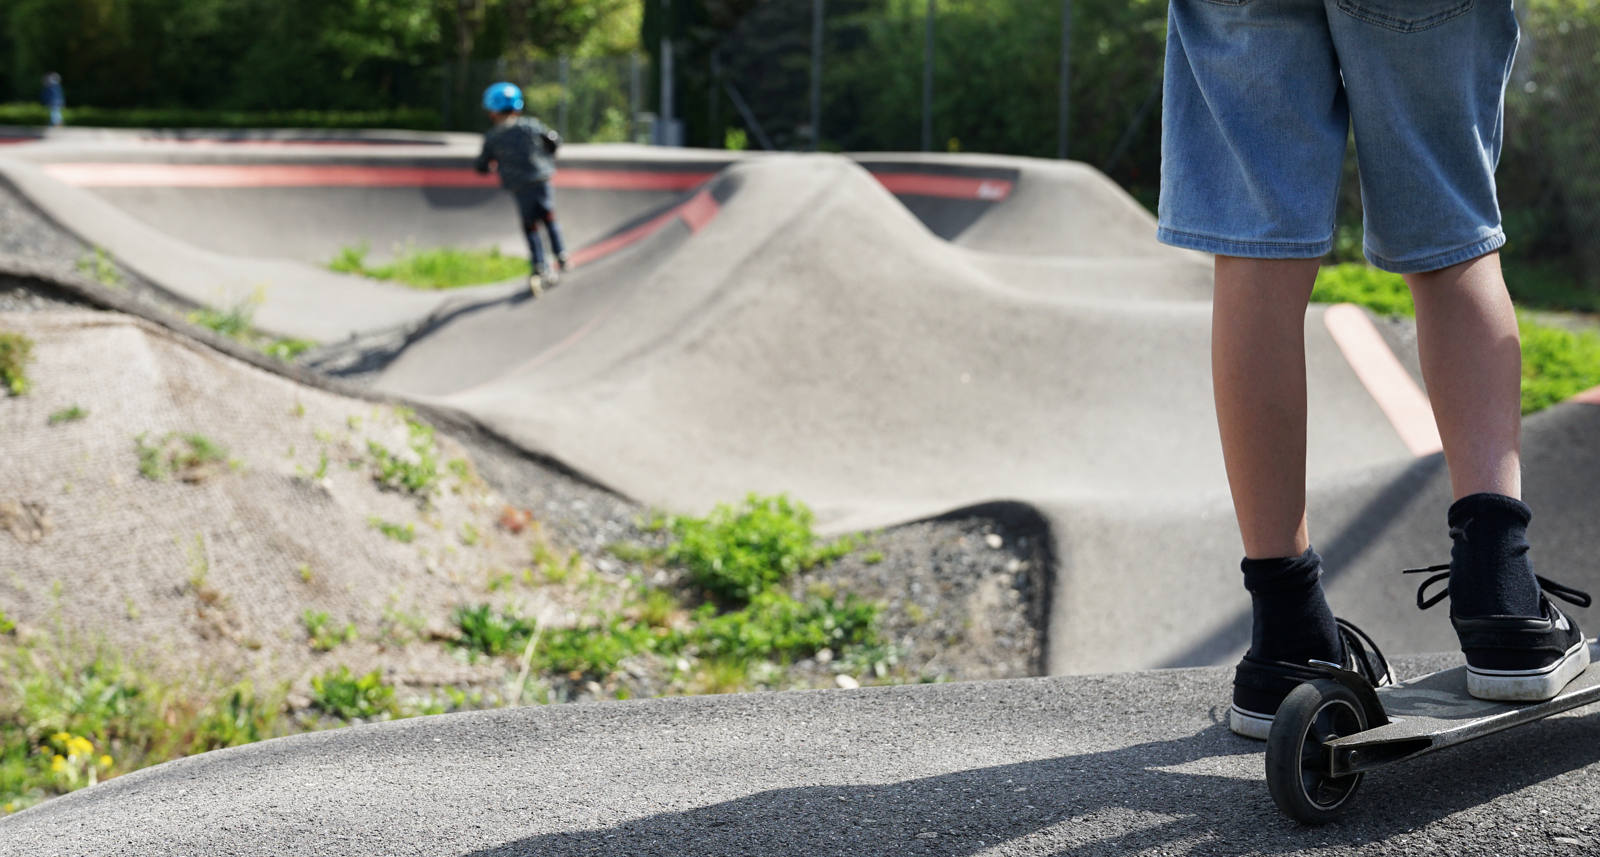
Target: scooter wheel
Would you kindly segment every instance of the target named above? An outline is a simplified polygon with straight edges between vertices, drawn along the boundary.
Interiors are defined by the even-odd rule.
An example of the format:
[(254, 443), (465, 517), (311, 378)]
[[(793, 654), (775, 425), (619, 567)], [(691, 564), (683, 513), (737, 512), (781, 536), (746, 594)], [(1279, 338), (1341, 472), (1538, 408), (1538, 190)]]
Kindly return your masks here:
[(1333, 777), (1330, 773), (1330, 753), (1325, 744), (1336, 738), (1364, 731), (1367, 727), (1366, 714), (1357, 696), (1337, 681), (1323, 679), (1301, 684), (1287, 696), (1275, 715), (1266, 750), (1266, 777), (1269, 791), (1278, 807), (1287, 815), (1304, 824), (1319, 825), (1333, 821), (1346, 808), (1362, 778), (1360, 774)]

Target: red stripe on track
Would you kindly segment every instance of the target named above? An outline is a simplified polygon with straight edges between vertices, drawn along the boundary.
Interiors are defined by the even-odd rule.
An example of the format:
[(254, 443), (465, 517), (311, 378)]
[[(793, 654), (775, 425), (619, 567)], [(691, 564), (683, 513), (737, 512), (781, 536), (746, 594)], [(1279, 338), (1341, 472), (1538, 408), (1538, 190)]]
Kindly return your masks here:
[(634, 228), (580, 249), (572, 254), (571, 265), (578, 266), (589, 264), (647, 238), (677, 219), (681, 217), (692, 232), (698, 232), (718, 214), (720, 206), (708, 191), (701, 191), (689, 200)]
[[(495, 187), (497, 179), (459, 168), (338, 165), (254, 164), (249, 165), (61, 162), (44, 166), (46, 172), (63, 183), (86, 187)], [(714, 177), (714, 172), (688, 172), (565, 168), (558, 171), (552, 184), (558, 188), (639, 191), (681, 191), (693, 189)], [(1008, 198), (1014, 189), (1013, 181), (917, 173), (885, 173), (874, 175), (892, 194), (998, 202)]]
[[(263, 187), (495, 187), (499, 181), (492, 175), (480, 175), (468, 169), (418, 167), (388, 167), (324, 165), (245, 165), (61, 162), (43, 167), (49, 175), (67, 184), (85, 187), (199, 187), (222, 188)], [(682, 173), (635, 170), (602, 170), (570, 168), (559, 171), (553, 182), (554, 187), (635, 191), (690, 190), (710, 178), (712, 173)]]
[(1427, 397), (1401, 364), (1364, 311), (1352, 304), (1337, 304), (1326, 309), (1322, 318), (1326, 327), (1352, 369), (1391, 423), (1405, 446), (1418, 458), (1441, 452), (1442, 444)]
[(978, 200), (996, 202), (1006, 199), (1015, 187), (1013, 181), (1001, 179), (985, 179), (917, 173), (878, 173), (874, 175), (892, 194)]
[(1574, 401), (1581, 403), (1600, 406), (1600, 387), (1595, 387), (1574, 397)]

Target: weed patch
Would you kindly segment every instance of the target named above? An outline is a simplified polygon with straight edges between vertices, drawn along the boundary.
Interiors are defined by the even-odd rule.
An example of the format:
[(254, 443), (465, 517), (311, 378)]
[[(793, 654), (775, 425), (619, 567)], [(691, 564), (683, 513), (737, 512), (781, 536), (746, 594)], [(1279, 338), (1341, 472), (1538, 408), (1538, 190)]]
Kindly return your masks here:
[(75, 404), (52, 413), (48, 419), (48, 424), (52, 426), (83, 420), (87, 417), (88, 411)]
[(169, 433), (153, 442), (148, 441), (148, 433), (142, 433), (135, 438), (140, 474), (151, 481), (164, 481), (176, 477), (185, 482), (194, 483), (201, 482), (219, 473), (228, 464), (228, 451), (219, 444), (200, 434)]
[(705, 518), (674, 516), (663, 523), (676, 539), (666, 552), (666, 559), (686, 568), (694, 582), (722, 601), (737, 605), (750, 601), (768, 587), (779, 583), (794, 574), (843, 556), (855, 548), (854, 539), (824, 542), (812, 532), (813, 515), (808, 507), (785, 496), (763, 497), (752, 494), (746, 498), (741, 508), (721, 503)]
[(383, 487), (425, 499), (436, 490), (440, 478), (438, 449), (433, 428), (408, 411), (402, 410), (400, 414), (405, 424), (408, 437), (406, 446), (396, 452), (375, 441), (368, 440), (368, 451), (372, 458), (374, 467), (373, 479)]
[(371, 248), (364, 244), (343, 248), (329, 264), (332, 271), (397, 282), (419, 289), (445, 289), (500, 282), (529, 276), (530, 268), (527, 259), (503, 255), (498, 248), (475, 250), (448, 248), (409, 251), (393, 262), (385, 265), (370, 265), (366, 260)]
[(386, 537), (394, 541), (406, 544), (412, 543), (415, 538), (415, 525), (407, 523), (403, 525), (385, 521), (377, 517), (373, 517), (368, 519), (371, 527), (378, 530)]
[(470, 607), (460, 607), (454, 612), (453, 620), (461, 635), (457, 643), (461, 647), (476, 653), (491, 656), (497, 656), (522, 650), (536, 630), (535, 623), (512, 612), (496, 611), (487, 603)]
[(21, 396), (28, 392), (31, 385), (26, 373), (26, 368), (33, 359), (34, 341), (19, 333), (6, 332), (0, 331), (0, 384), (10, 396)]
[(1526, 415), (1558, 403), (1576, 394), (1600, 385), (1600, 335), (1593, 332), (1575, 332), (1543, 324), (1524, 318), (1519, 318), (1523, 357), (1522, 374), (1522, 412)]
[(330, 623), (330, 616), (325, 612), (308, 610), (303, 611), (301, 621), (312, 649), (319, 652), (328, 652), (342, 644), (357, 640), (357, 629), (353, 623), (346, 623), (342, 630), (336, 630)]
[(352, 675), (348, 667), (342, 667), (312, 679), (311, 705), (329, 716), (344, 720), (371, 720), (399, 714), (394, 689), (383, 680), (380, 672), (375, 670), (361, 676)]
[(124, 286), (122, 275), (117, 269), (109, 254), (103, 248), (95, 247), (90, 253), (86, 253), (77, 260), (76, 267), (78, 272), (110, 288), (120, 288)]

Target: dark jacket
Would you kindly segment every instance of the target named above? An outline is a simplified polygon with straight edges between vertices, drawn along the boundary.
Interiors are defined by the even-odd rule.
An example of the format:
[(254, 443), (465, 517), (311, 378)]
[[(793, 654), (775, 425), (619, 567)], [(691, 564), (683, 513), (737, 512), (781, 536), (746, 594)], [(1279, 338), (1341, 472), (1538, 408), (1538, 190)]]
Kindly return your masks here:
[(496, 126), (485, 132), (482, 149), (474, 165), (479, 172), (488, 172), (490, 160), (496, 162), (502, 187), (513, 190), (537, 182), (549, 182), (556, 170), (554, 156), (546, 150), (543, 138), (547, 129), (537, 118), (520, 117), (510, 122)]
[(42, 104), (47, 107), (62, 107), (65, 103), (62, 85), (56, 81), (42, 86), (40, 99)]

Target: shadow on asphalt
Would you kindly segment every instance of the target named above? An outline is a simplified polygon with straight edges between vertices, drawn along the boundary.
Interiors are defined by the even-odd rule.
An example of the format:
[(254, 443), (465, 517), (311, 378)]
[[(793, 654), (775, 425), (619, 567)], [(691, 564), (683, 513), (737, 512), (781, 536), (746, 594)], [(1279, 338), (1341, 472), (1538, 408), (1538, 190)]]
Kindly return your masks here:
[[(1367, 775), (1347, 817), (1323, 828), (1302, 827), (1278, 814), (1259, 775), (1262, 744), (1232, 735), (1221, 723), (1183, 739), (1142, 744), (1118, 750), (965, 771), (883, 785), (793, 787), (772, 790), (685, 811), (658, 814), (600, 829), (529, 837), (471, 853), (468, 857), (521, 857), (534, 855), (971, 854), (1007, 845), (1029, 854), (1115, 855), (1156, 850), (1164, 854), (1262, 853), (1290, 854), (1312, 849), (1379, 844), (1404, 833), (1408, 846), (1427, 842), (1427, 825), (1600, 760), (1600, 715), (1554, 719)], [(1248, 770), (1250, 776), (1188, 772), (1184, 769)]]

